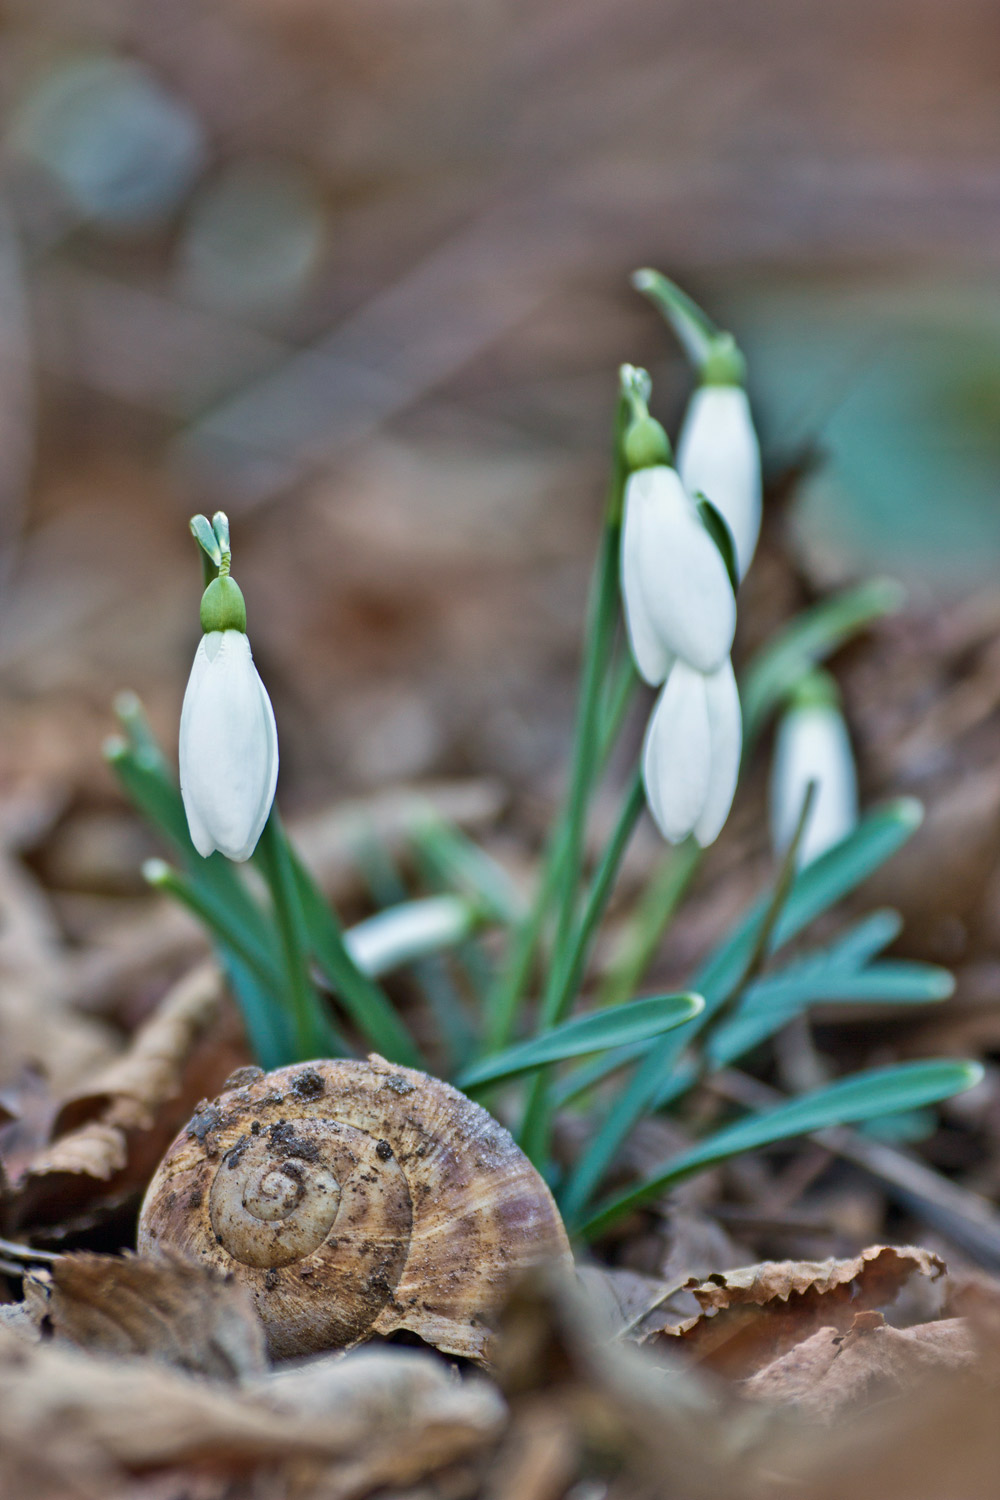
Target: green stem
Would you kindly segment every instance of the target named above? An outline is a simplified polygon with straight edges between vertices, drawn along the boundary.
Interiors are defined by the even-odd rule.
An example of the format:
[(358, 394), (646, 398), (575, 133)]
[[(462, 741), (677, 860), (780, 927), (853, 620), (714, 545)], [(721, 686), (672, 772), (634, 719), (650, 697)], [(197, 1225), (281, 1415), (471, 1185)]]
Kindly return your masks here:
[(736, 998), (750, 978), (756, 974), (794, 882), (796, 857), (812, 802), (815, 786), (808, 784), (794, 837), (783, 858), (770, 900), (755, 925), (747, 957), (731, 981), (716, 993), (706, 973), (694, 982), (707, 1001), (703, 1012), (686, 1026), (662, 1039), (646, 1056), (571, 1173), (560, 1206), (568, 1222), (576, 1224), (627, 1136), (641, 1118), (677, 1092), (684, 1092), (696, 1081), (697, 1073), (675, 1073), (681, 1054), (728, 1001)]
[(620, 953), (610, 968), (599, 992), (599, 1001), (602, 1006), (617, 1005), (633, 997), (642, 981), (662, 940), (667, 926), (698, 866), (702, 851), (692, 837), (679, 846), (670, 848), (643, 894), (625, 937)]
[(298, 1061), (325, 1056), (330, 1047), (331, 1030), (323, 1013), (319, 996), (310, 978), (308, 960), (308, 936), (288, 846), (276, 807), (272, 808), (254, 856), (267, 883), (271, 895), (284, 963), (286, 992), (294, 1022)]
[(703, 367), (719, 334), (719, 329), (703, 310), (677, 285), (661, 273), (651, 269), (643, 269), (635, 273), (632, 279), (634, 287), (651, 302), (670, 325), (692, 364), (699, 370)]
[[(606, 909), (628, 843), (645, 806), (645, 798), (641, 772), (637, 770), (630, 785), (617, 823), (593, 878), (581, 917), (561, 969), (552, 968), (550, 983), (542, 1000), (539, 1031), (548, 1030), (562, 1020), (579, 989), (594, 936)], [(532, 1083), (520, 1136), (521, 1146), (536, 1163), (542, 1159), (547, 1147), (551, 1114), (549, 1081), (547, 1074), (539, 1073)]]
[(419, 1068), (423, 1066), (421, 1055), (408, 1031), (382, 988), (358, 968), (345, 947), (340, 923), (310, 874), (294, 850), (290, 848), (290, 858), (311, 948), (322, 972), (335, 991), (341, 1003), (368, 1044), (390, 1061)]
[(622, 451), (624, 435), (631, 413), (631, 401), (623, 394), (617, 405), (612, 470), (599, 554), (590, 595), (568, 797), (548, 840), (539, 884), (530, 911), (516, 929), (507, 963), (499, 974), (488, 1004), (487, 1050), (492, 1051), (510, 1044), (519, 1007), (529, 984), (536, 955), (553, 902), (557, 907), (553, 960), (558, 958), (570, 935), (579, 880), (586, 812), (595, 776), (610, 754), (637, 679), (630, 663), (623, 668), (609, 695), (602, 694), (618, 613), (618, 548), (626, 472)]
[(246, 927), (234, 921), (229, 913), (215, 902), (207, 891), (189, 878), (159, 859), (146, 861), (143, 872), (151, 885), (170, 894), (191, 912), (203, 926), (241, 961), (274, 997), (280, 994), (281, 980), (268, 953)]

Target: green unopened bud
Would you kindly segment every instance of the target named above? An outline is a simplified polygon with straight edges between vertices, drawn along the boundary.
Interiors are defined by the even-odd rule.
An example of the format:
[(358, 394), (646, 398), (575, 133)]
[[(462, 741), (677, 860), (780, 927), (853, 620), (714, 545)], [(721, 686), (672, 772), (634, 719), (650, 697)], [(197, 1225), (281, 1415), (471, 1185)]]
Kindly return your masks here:
[(623, 446), (624, 461), (630, 471), (672, 463), (671, 445), (663, 426), (655, 419), (647, 415), (632, 422), (627, 429)]
[(246, 633), (246, 610), (243, 594), (236, 582), (225, 573), (210, 582), (202, 597), (200, 613), (202, 630), (206, 634), (217, 631), (235, 630)]
[(732, 335), (727, 333), (720, 333), (712, 339), (700, 369), (701, 383), (705, 385), (730, 386), (744, 386), (746, 378), (746, 362)]

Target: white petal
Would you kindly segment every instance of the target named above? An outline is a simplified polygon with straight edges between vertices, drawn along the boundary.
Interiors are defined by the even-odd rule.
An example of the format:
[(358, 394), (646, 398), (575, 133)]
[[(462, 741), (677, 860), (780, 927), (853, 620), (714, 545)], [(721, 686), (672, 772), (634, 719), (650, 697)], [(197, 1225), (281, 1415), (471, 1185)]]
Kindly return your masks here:
[(442, 949), (458, 944), (468, 935), (475, 921), (470, 905), (464, 898), (446, 894), (401, 903), (383, 910), (344, 931), (344, 945), (357, 966), (366, 974), (377, 977)]
[(705, 678), (705, 686), (711, 748), (709, 785), (704, 807), (693, 831), (699, 844), (705, 848), (716, 840), (728, 817), (737, 785), (742, 749), (742, 729), (741, 710), (737, 686), (731, 663), (727, 661), (724, 667)]
[(636, 529), (637, 576), (649, 623), (662, 647), (704, 673), (720, 668), (729, 655), (735, 627), (735, 599), (722, 557), (701, 522), (675, 470), (663, 465), (638, 471), (630, 477), (626, 490), (626, 506), (633, 510)]
[(640, 556), (644, 544), (642, 520), (645, 505), (626, 489), (620, 559), (621, 590), (626, 626), (633, 658), (642, 677), (653, 686), (665, 680), (674, 659), (673, 653), (664, 646), (651, 620), (643, 591), (640, 573)]
[(181, 789), (193, 843), (203, 855), (217, 848), (232, 860), (243, 861), (253, 852), (270, 810), (277, 779), (278, 755), (276, 727), (269, 699), (253, 663), (249, 642), (243, 632), (232, 630), (204, 635), (198, 649), (185, 695), (180, 728), (180, 765)]
[(733, 535), (741, 579), (751, 562), (757, 543), (761, 520), (761, 470), (759, 445), (745, 391), (740, 386), (708, 386), (699, 387), (692, 396), (678, 442), (676, 467), (689, 494), (702, 493), (720, 510)]
[(678, 660), (673, 667), (661, 693), (648, 726), (643, 751), (643, 777), (650, 810), (664, 837), (674, 844), (691, 834), (704, 808), (709, 786), (710, 756), (710, 730), (704, 676)]
[(792, 842), (809, 782), (817, 783), (812, 806), (798, 854), (798, 867), (804, 866), (847, 836), (857, 822), (857, 791), (855, 767), (848, 733), (841, 713), (833, 706), (812, 705), (792, 709), (782, 719), (777, 733), (770, 789), (772, 836), (776, 850), (783, 852)]

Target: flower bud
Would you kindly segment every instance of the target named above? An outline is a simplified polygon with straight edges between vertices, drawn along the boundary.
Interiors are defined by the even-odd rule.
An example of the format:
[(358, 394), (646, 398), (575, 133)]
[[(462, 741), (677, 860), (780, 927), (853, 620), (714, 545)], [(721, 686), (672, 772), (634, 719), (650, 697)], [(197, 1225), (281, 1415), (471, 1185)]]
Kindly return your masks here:
[(744, 576), (752, 560), (760, 530), (762, 484), (759, 446), (745, 390), (739, 384), (709, 382), (701, 384), (691, 397), (678, 442), (677, 468), (688, 494), (703, 493), (725, 518), (734, 539), (740, 578)]
[[(181, 714), (179, 752), (181, 790), (192, 842), (203, 858), (218, 850), (234, 861), (246, 861), (254, 851), (274, 799), (278, 768), (278, 747), (275, 721), (269, 698), (254, 665), (249, 641), (243, 628), (212, 629), (203, 635), (194, 659)], [(235, 596), (225, 589), (225, 604), (231, 608)]]
[(704, 675), (680, 660), (673, 665), (648, 726), (643, 753), (643, 778), (650, 810), (665, 839), (676, 844), (692, 834), (703, 848), (714, 842), (724, 826), (735, 794), (742, 746), (742, 730), (739, 698), (731, 663), (727, 660), (721, 669)]
[(632, 653), (642, 676), (653, 685), (664, 681), (676, 657), (702, 672), (713, 672), (723, 666), (730, 652), (735, 626), (735, 599), (724, 561), (674, 469), (659, 465), (634, 472), (626, 483), (621, 548), (621, 590)]
[(792, 843), (810, 782), (816, 786), (797, 854), (797, 867), (802, 868), (848, 835), (856, 824), (858, 815), (856, 773), (847, 726), (839, 709), (837, 687), (827, 673), (815, 672), (801, 684), (778, 726), (770, 784), (772, 841), (777, 852), (782, 854)]

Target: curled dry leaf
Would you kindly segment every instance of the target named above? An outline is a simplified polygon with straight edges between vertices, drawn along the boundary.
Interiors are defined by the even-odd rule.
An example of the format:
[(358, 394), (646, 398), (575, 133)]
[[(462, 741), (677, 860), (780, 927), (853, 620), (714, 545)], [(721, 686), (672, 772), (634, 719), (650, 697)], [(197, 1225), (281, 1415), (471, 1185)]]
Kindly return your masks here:
[(700, 1314), (652, 1333), (645, 1341), (663, 1349), (676, 1347), (704, 1365), (733, 1378), (748, 1377), (820, 1329), (829, 1326), (840, 1333), (849, 1327), (855, 1314), (890, 1304), (911, 1275), (937, 1278), (945, 1273), (944, 1261), (932, 1253), (916, 1247), (871, 1246), (850, 1260), (766, 1262), (713, 1276), (701, 1282), (692, 1277), (684, 1286), (702, 1306)]
[(108, 1256), (84, 1253), (61, 1256), (45, 1270), (33, 1273), (26, 1281), (26, 1300), (39, 1326), (43, 1324), (59, 1340), (107, 1354), (147, 1355), (161, 1362), (221, 1379), (239, 1378), (263, 1370), (266, 1365), (263, 1330), (246, 1290), (211, 1269), (172, 1257)]
[(634, 1331), (678, 1289), (679, 1282), (671, 1283), (627, 1269), (594, 1265), (582, 1265), (577, 1268), (577, 1276), (596, 1316), (606, 1327), (610, 1336), (634, 1336)]
[(56, 1140), (33, 1155), (14, 1186), (11, 1210), (14, 1224), (24, 1229), (64, 1226), (88, 1220), (97, 1211), (120, 1204), (142, 1189), (167, 1145), (199, 1096), (216, 1091), (235, 1062), (242, 1061), (234, 1035), (227, 1034), (230, 1012), (224, 1007), (222, 982), (215, 966), (205, 963), (168, 992), (155, 1014), (141, 1027), (122, 1056), (62, 1102), (55, 1119)]
[(823, 1328), (759, 1371), (744, 1384), (743, 1391), (751, 1399), (798, 1408), (802, 1412), (828, 1423), (848, 1409), (902, 1393), (930, 1373), (971, 1367), (977, 1356), (976, 1342), (964, 1318), (945, 1319), (902, 1330), (887, 1326), (879, 1312), (858, 1312), (845, 1335), (830, 1327)]
[[(264, 1379), (250, 1391), (220, 1387), (142, 1359), (121, 1361), (45, 1343), (32, 1348), (0, 1330), (0, 1480), (7, 1472), (48, 1473), (54, 1464), (68, 1476), (65, 1489), (33, 1487), (46, 1495), (116, 1494), (110, 1479), (203, 1463), (221, 1475), (246, 1476), (265, 1465), (271, 1477), (284, 1466), (310, 1466), (329, 1500), (346, 1500), (388, 1483), (416, 1480), (492, 1444), (504, 1421), (504, 1402), (486, 1382), (456, 1382), (438, 1359), (416, 1350), (365, 1351), (336, 1362), (319, 1362), (291, 1375)], [(69, 1479), (81, 1475), (103, 1476), (107, 1489), (85, 1488)], [(29, 1485), (3, 1493), (32, 1494)], [(275, 1480), (275, 1493), (285, 1493), (283, 1484)]]

